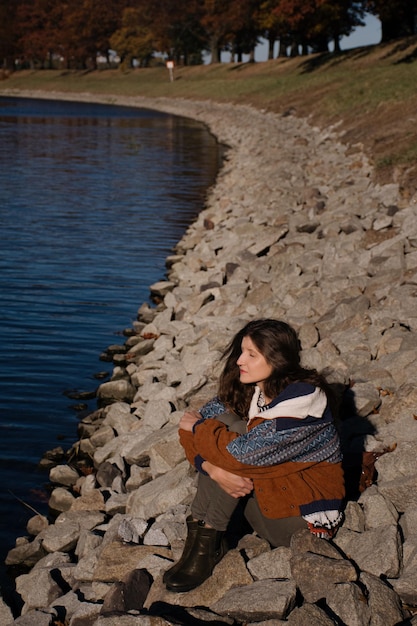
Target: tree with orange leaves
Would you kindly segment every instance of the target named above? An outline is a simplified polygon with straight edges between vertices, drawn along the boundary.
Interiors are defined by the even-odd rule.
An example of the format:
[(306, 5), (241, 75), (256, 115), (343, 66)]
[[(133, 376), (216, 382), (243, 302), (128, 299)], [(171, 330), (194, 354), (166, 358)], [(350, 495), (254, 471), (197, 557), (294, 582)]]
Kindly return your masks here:
[(14, 65), (15, 59), (19, 54), (19, 49), (17, 44), (18, 34), (18, 21), (16, 17), (17, 10), (19, 5), (17, 0), (3, 0), (0, 4), (0, 66), (6, 69), (13, 69)]
[(204, 46), (204, 31), (199, 21), (200, 14), (198, 0), (189, 0), (186, 4), (173, 0), (162, 0), (156, 4), (147, 0), (136, 0), (135, 6), (126, 8), (123, 14), (121, 27), (114, 33), (111, 39), (112, 47), (116, 49), (123, 60), (123, 65), (130, 65), (133, 59), (137, 59), (142, 66), (147, 65), (155, 52), (161, 53), (179, 63), (188, 64), (190, 58), (200, 58), (200, 53)]
[(57, 7), (53, 0), (25, 0), (17, 6), (16, 16), (17, 50), (22, 63), (28, 64), (32, 67), (52, 67), (53, 58), (55, 54), (58, 54), (58, 45), (57, 36), (62, 20), (61, 7)]
[(256, 34), (254, 34), (254, 20), (255, 10), (259, 3), (255, 0), (230, 0), (226, 2), (223, 0), (202, 0), (202, 13), (201, 22), (206, 34), (207, 46), (211, 56), (211, 63), (218, 63), (221, 59), (221, 50), (233, 48), (233, 45), (237, 43), (242, 46), (243, 34), (246, 30), (247, 36), (245, 44), (249, 52), (253, 48), (256, 42)]
[(330, 40), (334, 41), (335, 52), (339, 50), (339, 41), (341, 36), (347, 35), (358, 25), (362, 24), (363, 10), (362, 2), (355, 2), (351, 0), (269, 0), (263, 3), (263, 7), (271, 14), (264, 16), (264, 23), (268, 24), (268, 18), (284, 46), (290, 45), (292, 55), (298, 55), (301, 48), (302, 54), (306, 54), (311, 50), (318, 52), (327, 52)]
[(22, 0), (18, 6), (16, 13), (16, 27), (18, 34), (18, 41), (17, 48), (20, 54), (29, 64), (41, 67), (51, 67), (54, 58), (61, 58), (67, 67), (96, 67), (97, 53), (107, 54), (109, 47), (109, 38), (117, 26), (122, 14), (122, 7), (126, 4), (125, 0), (114, 0), (104, 3), (100, 0), (71, 0), (71, 2), (57, 2), (53, 0)]

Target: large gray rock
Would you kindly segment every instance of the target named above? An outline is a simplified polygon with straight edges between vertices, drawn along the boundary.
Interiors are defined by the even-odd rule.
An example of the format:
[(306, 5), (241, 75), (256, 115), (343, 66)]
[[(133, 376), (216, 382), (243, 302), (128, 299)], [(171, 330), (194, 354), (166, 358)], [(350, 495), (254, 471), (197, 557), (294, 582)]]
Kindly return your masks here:
[(79, 477), (79, 475), (77, 471), (67, 465), (58, 465), (50, 469), (49, 478), (52, 483), (54, 483), (66, 486), (70, 486), (74, 485)]
[(100, 524), (104, 521), (104, 516), (102, 513), (93, 511), (69, 511), (60, 514), (55, 523), (44, 530), (39, 535), (42, 539), (42, 546), (48, 552), (68, 552), (75, 547), (83, 530), (90, 530)]
[(41, 537), (37, 536), (30, 542), (26, 540), (22, 541), (19, 541), (15, 548), (12, 548), (8, 553), (5, 560), (5, 565), (17, 565), (22, 564), (31, 567), (45, 556), (46, 552), (42, 545), (42, 541)]
[(366, 586), (367, 592), (367, 602), (372, 626), (394, 626), (400, 623), (409, 614), (402, 607), (400, 598), (391, 587), (378, 577), (363, 571), (360, 576), (360, 582)]
[(403, 568), (398, 578), (389, 581), (396, 592), (401, 598), (405, 604), (407, 604), (413, 607), (417, 605), (417, 539), (414, 534), (413, 536), (406, 539), (403, 545)]
[(17, 577), (16, 582), (16, 589), (24, 602), (24, 606), (22, 610), (22, 615), (33, 609), (41, 609), (49, 606), (56, 599), (63, 595), (63, 588), (56, 582), (52, 573), (52, 568), (47, 567), (34, 569), (28, 573)]
[(361, 570), (376, 576), (396, 577), (399, 575), (401, 567), (401, 543), (398, 528), (394, 525), (382, 526), (360, 533), (353, 532), (343, 528), (338, 531), (335, 542)]
[(305, 600), (312, 603), (327, 597), (327, 594), (331, 592), (334, 586), (342, 583), (353, 582), (357, 580), (357, 573), (353, 564), (346, 560), (342, 559), (333, 559), (322, 555), (305, 552), (305, 553), (293, 555), (290, 560), (291, 572), (292, 576)]
[(94, 569), (93, 576), (94, 581), (105, 582), (113, 582), (120, 581), (132, 571), (137, 568), (142, 560), (150, 555), (155, 554), (164, 556), (167, 560), (167, 566), (170, 552), (167, 548), (161, 547), (138, 545), (129, 545), (115, 541), (103, 548), (97, 558), (96, 565)]
[(0, 623), (5, 625), (5, 626), (9, 624), (13, 621), (13, 615), (11, 610), (8, 606), (4, 601), (2, 597), (0, 597)]
[(256, 556), (248, 561), (247, 566), (249, 571), (255, 580), (260, 580), (269, 578), (282, 579), (291, 579), (291, 573), (290, 561), (292, 553), (290, 549), (282, 546)]
[(128, 403), (132, 402), (136, 392), (135, 387), (127, 380), (117, 380), (103, 383), (98, 387), (97, 394), (97, 398), (101, 401), (110, 404), (110, 403), (119, 401)]
[(134, 517), (142, 517), (147, 518), (156, 517), (177, 504), (190, 502), (193, 496), (193, 491), (195, 487), (195, 479), (194, 472), (190, 472), (188, 461), (183, 461), (169, 473), (156, 478), (151, 482), (141, 486), (136, 491), (131, 493), (127, 502), (126, 513)]
[(71, 507), (75, 500), (75, 496), (71, 492), (66, 489), (62, 487), (58, 487), (53, 490), (49, 500), (49, 505), (52, 510), (59, 512), (68, 511)]
[(364, 491), (359, 500), (359, 502), (363, 507), (365, 523), (365, 529), (369, 529), (392, 525), (396, 526), (399, 519), (399, 515), (397, 510), (390, 500), (386, 499), (378, 490), (377, 485), (373, 485)]
[(269, 619), (281, 619), (285, 618), (294, 606), (296, 597), (296, 587), (293, 581), (261, 580), (263, 581), (257, 581), (250, 585), (235, 587), (231, 589), (219, 600), (210, 606), (214, 612), (224, 615), (229, 616), (241, 621), (248, 620), (257, 621)]
[(114, 583), (104, 599), (103, 605), (100, 612), (103, 615), (122, 614), (134, 610), (139, 611), (143, 609), (144, 604), (152, 583), (152, 578), (145, 569), (135, 569), (126, 575), (121, 580)]
[(358, 584), (351, 582), (333, 585), (326, 597), (326, 603), (332, 611), (342, 622), (351, 626), (367, 626), (370, 624), (371, 612), (367, 604), (366, 596)]

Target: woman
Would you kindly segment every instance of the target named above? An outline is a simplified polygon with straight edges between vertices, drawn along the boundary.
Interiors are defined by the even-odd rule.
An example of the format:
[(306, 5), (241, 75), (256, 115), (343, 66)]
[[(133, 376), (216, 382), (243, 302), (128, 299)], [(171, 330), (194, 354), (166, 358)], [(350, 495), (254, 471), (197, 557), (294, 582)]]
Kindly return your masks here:
[(199, 472), (197, 493), (191, 507), (191, 515), (187, 520), (188, 534), (181, 560), (164, 574), (164, 582), (169, 590), (181, 592), (195, 588), (210, 576), (214, 567), (226, 552), (224, 534), (237, 504), (243, 497), (245, 516), (255, 531), (274, 546), (289, 545), (292, 534), (302, 528), (309, 528), (312, 533), (324, 538), (331, 538), (340, 524), (344, 485), (339, 439), (329, 405), (329, 390), (324, 378), (315, 371), (303, 368), (300, 363), (300, 345), (295, 331), (285, 322), (272, 319), (250, 321), (233, 339), (222, 356), (227, 360), (220, 378), (218, 396), (199, 411), (185, 413), (179, 424), (180, 440), (190, 461)]

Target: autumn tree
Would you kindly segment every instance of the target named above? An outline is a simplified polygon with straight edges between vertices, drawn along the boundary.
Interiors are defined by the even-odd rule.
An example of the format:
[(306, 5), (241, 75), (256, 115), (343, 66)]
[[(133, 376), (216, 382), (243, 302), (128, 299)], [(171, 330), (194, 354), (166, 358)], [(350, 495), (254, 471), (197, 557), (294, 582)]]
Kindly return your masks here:
[(13, 69), (15, 56), (18, 56), (19, 51), (17, 43), (18, 36), (17, 31), (17, 23), (16, 15), (19, 3), (15, 0), (3, 0), (0, 4), (0, 60), (1, 66), (5, 69)]
[(327, 51), (332, 40), (336, 52), (340, 49), (340, 38), (349, 34), (357, 26), (362, 24), (364, 9), (373, 13), (382, 21), (382, 41), (414, 34), (416, 30), (417, 0), (178, 0), (105, 0), (2, 0), (0, 8), (0, 53), (3, 59), (3, 66), (12, 66), (15, 58), (20, 58), (35, 67), (51, 67), (60, 57), (68, 68), (96, 67), (97, 53), (107, 55), (110, 48), (114, 48), (128, 66), (135, 57), (144, 66), (156, 52), (173, 59), (178, 63), (188, 64), (191, 59), (199, 61), (203, 50), (211, 52), (211, 63), (219, 63), (222, 50), (230, 50), (233, 59), (241, 60), (244, 52), (254, 57), (254, 49), (261, 35), (269, 40), (269, 58), (273, 57), (275, 41), (280, 42), (280, 55), (286, 54), (289, 48), (292, 54)]
[(274, 59), (274, 47), (276, 42), (280, 41), (279, 52), (279, 56), (286, 56), (286, 38), (288, 37), (289, 27), (284, 14), (276, 10), (279, 4), (279, 0), (263, 0), (255, 14), (255, 19), (258, 25), (261, 34), (268, 42), (268, 60)]
[(105, 55), (109, 48), (109, 39), (120, 21), (123, 7), (127, 0), (114, 0), (104, 3), (98, 0), (73, 0), (66, 2), (56, 2), (56, 0), (21, 0), (16, 10), (15, 23), (17, 35), (17, 47), (19, 54), (31, 64), (40, 67), (51, 67), (54, 58), (62, 57), (67, 67), (95, 67), (97, 54), (100, 50)]
[(417, 0), (367, 0), (365, 4), (368, 11), (377, 16), (381, 20), (382, 42), (390, 41), (396, 38), (417, 34)]
[(318, 4), (317, 8), (310, 21), (309, 31), (306, 37), (306, 42), (314, 52), (327, 52), (329, 42), (333, 40), (335, 52), (340, 52), (340, 40), (342, 36), (347, 36), (358, 26), (363, 24), (364, 11), (362, 2), (352, 2), (352, 0), (325, 0)]
[(311, 50), (318, 52), (328, 52), (330, 40), (334, 41), (336, 51), (340, 49), (339, 43), (341, 36), (349, 34), (356, 26), (362, 24), (361, 19), (363, 15), (363, 3), (350, 0), (271, 0), (265, 4), (270, 7), (275, 20), (271, 22), (278, 26), (279, 37), (284, 40), (286, 46), (291, 45), (291, 55), (298, 55), (301, 47), (302, 54), (306, 54)]
[(65, 7), (61, 27), (60, 35), (62, 39), (61, 47), (67, 60), (67, 65), (84, 68), (88, 66), (92, 68), (96, 68), (97, 52), (107, 55), (110, 46), (110, 38), (121, 23), (124, 8), (127, 4), (127, 0), (112, 0), (108, 2), (102, 2), (102, 0), (71, 0)]
[(151, 58), (154, 51), (154, 37), (152, 29), (152, 16), (151, 12), (146, 11), (146, 7), (136, 8), (129, 7), (125, 9), (122, 15), (122, 20), (120, 28), (111, 36), (110, 41), (111, 47), (116, 50), (121, 59), (123, 67), (130, 67), (135, 58), (141, 66), (146, 66)]
[(62, 5), (58, 6), (54, 0), (25, 0), (19, 4), (16, 13), (16, 18), (17, 46), (19, 52), (19, 56), (23, 62), (28, 64), (32, 67), (38, 67), (43, 68), (52, 66), (54, 54), (58, 54), (60, 35), (60, 30), (62, 23)]
[(130, 64), (135, 57), (141, 65), (146, 65), (154, 53), (158, 52), (165, 56), (175, 59), (177, 63), (188, 64), (190, 57), (200, 58), (204, 43), (204, 32), (199, 20), (199, 0), (190, 0), (186, 2), (179, 2), (175, 0), (161, 0), (157, 3), (146, 0), (136, 0), (133, 6), (126, 9), (123, 15), (121, 27), (114, 34), (111, 39), (111, 44), (123, 58), (125, 64)]
[(202, 13), (200, 0), (179, 1), (175, 0), (160, 0), (155, 6), (154, 26), (157, 49), (179, 63), (187, 65), (192, 58), (201, 60), (201, 53), (205, 46), (205, 34), (201, 21)]
[(299, 54), (299, 47), (302, 46), (303, 52), (307, 52), (307, 42), (312, 30), (312, 25), (318, 8), (324, 0), (277, 0), (273, 9), (273, 14), (278, 17), (282, 24), (286, 26), (288, 39), (291, 46), (291, 52), (292, 56)]
[(233, 24), (228, 38), (231, 51), (231, 59), (242, 63), (243, 54), (249, 55), (249, 59), (252, 63), (255, 59), (255, 49), (258, 42), (261, 31), (255, 18), (260, 6), (260, 0), (249, 0), (246, 2), (239, 3), (239, 14), (236, 15), (236, 20)]
[(201, 23), (205, 31), (206, 36), (207, 48), (211, 55), (211, 63), (218, 63), (221, 59), (221, 50), (233, 48), (233, 43), (243, 46), (243, 35), (246, 28), (246, 33), (250, 32), (250, 44), (249, 41), (249, 34), (247, 36), (247, 43), (249, 43), (249, 48), (254, 46), (254, 29), (250, 27), (254, 26), (254, 8), (258, 4), (252, 0), (230, 0), (226, 2), (223, 0), (202, 0), (202, 14)]
[(356, 27), (364, 25), (363, 19), (365, 11), (362, 1), (357, 2), (350, 0), (338, 0), (334, 2), (328, 0), (322, 4), (319, 10), (319, 20), (321, 25), (321, 29), (325, 34), (327, 38), (334, 41), (334, 52), (340, 52), (340, 41), (341, 37), (350, 35)]

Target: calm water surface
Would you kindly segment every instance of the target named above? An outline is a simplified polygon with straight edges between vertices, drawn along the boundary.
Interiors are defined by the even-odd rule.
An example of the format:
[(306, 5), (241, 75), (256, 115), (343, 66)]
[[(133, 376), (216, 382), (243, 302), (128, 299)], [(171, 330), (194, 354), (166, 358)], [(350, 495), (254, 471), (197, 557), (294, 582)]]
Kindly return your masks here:
[[(149, 285), (165, 277), (165, 259), (202, 207), (207, 189), (214, 181), (222, 157), (216, 141), (202, 125), (186, 119), (147, 110), (113, 106), (26, 99), (0, 98), (0, 471), (0, 582), (7, 587), (3, 562), (16, 537), (25, 534), (25, 525), (33, 513), (19, 502), (18, 498), (46, 514), (45, 500), (48, 475), (36, 467), (44, 452), (60, 445), (67, 451), (75, 440), (79, 415), (69, 395), (71, 391), (94, 391), (98, 385), (97, 372), (111, 371), (113, 365), (100, 361), (100, 354), (112, 343), (123, 343), (122, 330), (131, 326), (140, 305), (149, 299)], [(92, 400), (89, 409), (97, 407)]]

